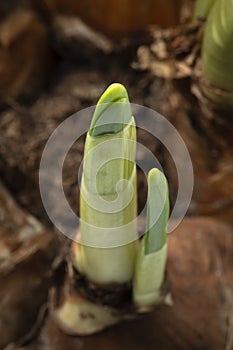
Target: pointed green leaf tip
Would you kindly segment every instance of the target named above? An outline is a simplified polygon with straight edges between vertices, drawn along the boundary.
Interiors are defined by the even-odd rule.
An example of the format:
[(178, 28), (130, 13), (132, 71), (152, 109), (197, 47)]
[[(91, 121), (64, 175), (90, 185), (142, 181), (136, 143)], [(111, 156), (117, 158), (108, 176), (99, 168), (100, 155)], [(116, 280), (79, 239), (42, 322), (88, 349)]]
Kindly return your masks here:
[(99, 136), (105, 134), (119, 133), (130, 121), (132, 116), (131, 107), (129, 101), (127, 92), (124, 86), (118, 83), (115, 83), (110, 85), (102, 95), (99, 100), (96, 107), (91, 124), (89, 132), (90, 136)]
[(164, 174), (159, 170), (154, 168), (149, 172), (148, 179), (148, 188), (147, 211), (147, 231), (145, 239), (145, 253), (148, 254), (159, 251), (163, 246), (166, 242), (167, 234), (167, 227), (169, 215), (169, 207), (168, 186), (166, 178)]

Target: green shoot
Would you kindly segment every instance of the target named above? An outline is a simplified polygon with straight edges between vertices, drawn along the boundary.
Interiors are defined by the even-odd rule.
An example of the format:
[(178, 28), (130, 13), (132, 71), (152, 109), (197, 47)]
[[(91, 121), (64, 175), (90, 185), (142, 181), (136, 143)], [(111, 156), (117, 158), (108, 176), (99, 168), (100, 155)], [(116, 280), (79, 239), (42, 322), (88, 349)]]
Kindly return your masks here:
[[(136, 225), (137, 207), (136, 165), (135, 161), (136, 145), (136, 126), (131, 111), (127, 93), (124, 87), (119, 84), (112, 84), (104, 93), (98, 102), (85, 143), (83, 170), (80, 192), (80, 225), (77, 242), (72, 243), (72, 262), (77, 271), (86, 277), (88, 282), (95, 285), (97, 296), (99, 287), (108, 290), (110, 284), (116, 286), (116, 300), (120, 289), (133, 292), (133, 301), (139, 313), (161, 302), (161, 290), (164, 280), (164, 274), (167, 252), (167, 227), (169, 211), (168, 188), (165, 176), (157, 169), (153, 169), (149, 172), (148, 182), (147, 219), (146, 234), (140, 243)], [(56, 312), (56, 318), (62, 329), (71, 334), (88, 335), (103, 329), (118, 322), (127, 315), (132, 305), (127, 299), (122, 301), (122, 308), (104, 305), (95, 301), (89, 300), (88, 295), (81, 295), (78, 290), (72, 288), (65, 296), (65, 300)]]
[(167, 253), (167, 227), (169, 212), (168, 187), (165, 176), (157, 169), (152, 169), (149, 174), (148, 179), (148, 197), (147, 204), (148, 208), (147, 225), (147, 231), (140, 244), (140, 250), (137, 257), (135, 273), (133, 284), (133, 293), (134, 303), (140, 308), (146, 308), (161, 302), (161, 289), (164, 279), (164, 275)]
[[(147, 212), (147, 232), (145, 240), (145, 253), (149, 254), (153, 252), (156, 252), (162, 248), (166, 241), (167, 237), (167, 233), (166, 233), (169, 214), (169, 209), (168, 188), (167, 181), (164, 175), (157, 169), (153, 169), (149, 172), (148, 179), (148, 189)], [(157, 216), (158, 212), (160, 214)]]
[(207, 18), (210, 11), (213, 5), (216, 0), (196, 0), (195, 6), (194, 9), (193, 19), (195, 20), (199, 18)]
[[(233, 0), (216, 0), (208, 17), (206, 25), (202, 50), (203, 70), (204, 75), (212, 86), (223, 90), (228, 93), (233, 94), (233, 19)], [(232, 104), (233, 100), (232, 95), (229, 101), (229, 96), (224, 100), (221, 101)], [(210, 97), (218, 102), (221, 102), (218, 97), (210, 93)]]
[[(80, 226), (81, 244), (75, 244), (73, 262), (77, 269), (91, 280), (98, 283), (127, 282), (132, 280), (138, 243), (136, 225), (137, 207), (135, 154), (136, 148), (136, 130), (125, 88), (119, 84), (112, 84), (104, 93), (97, 104), (91, 125), (90, 131), (87, 135), (84, 153), (84, 163), (80, 199), (80, 210), (81, 222)], [(117, 236), (119, 230), (124, 241), (119, 242)], [(115, 230), (115, 235), (111, 232)]]

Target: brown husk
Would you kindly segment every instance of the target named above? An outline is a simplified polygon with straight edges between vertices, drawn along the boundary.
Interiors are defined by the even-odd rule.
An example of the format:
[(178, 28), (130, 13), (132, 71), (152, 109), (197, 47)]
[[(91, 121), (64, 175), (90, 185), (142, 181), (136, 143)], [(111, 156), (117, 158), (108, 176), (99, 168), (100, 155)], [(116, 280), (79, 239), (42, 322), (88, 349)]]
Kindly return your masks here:
[(0, 292), (0, 347), (2, 348), (7, 344), (25, 335), (31, 328), (37, 317), (38, 312), (42, 304), (46, 302), (48, 290), (53, 278), (53, 261), (58, 250), (58, 242), (55, 235), (50, 231), (46, 229), (33, 217), (18, 206), (5, 188), (0, 182), (0, 211), (1, 215), (0, 224)]

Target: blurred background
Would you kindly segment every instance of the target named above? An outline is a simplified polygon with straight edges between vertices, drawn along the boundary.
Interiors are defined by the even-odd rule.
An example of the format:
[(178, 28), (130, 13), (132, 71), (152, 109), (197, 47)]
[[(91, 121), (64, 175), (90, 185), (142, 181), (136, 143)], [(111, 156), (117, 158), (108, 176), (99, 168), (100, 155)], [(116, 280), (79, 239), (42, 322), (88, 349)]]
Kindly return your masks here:
[[(232, 182), (233, 167), (232, 158), (232, 110), (223, 113), (221, 109), (217, 109), (200, 95), (196, 72), (201, 56), (201, 42), (203, 34), (204, 20), (192, 21), (194, 1), (188, 0), (85, 0), (0, 0), (0, 345), (0, 349), (93, 349), (95, 345), (100, 349), (192, 349), (233, 349), (233, 282), (231, 266), (233, 261), (232, 242), (233, 199)], [(117, 327), (102, 334), (82, 340), (62, 335), (50, 319), (47, 300), (52, 286), (59, 284), (60, 270), (69, 244), (55, 229), (46, 214), (40, 197), (38, 176), (41, 156), (46, 142), (53, 131), (62, 121), (77, 111), (95, 104), (106, 87), (113, 82), (120, 82), (126, 86), (131, 102), (149, 107), (161, 113), (174, 125), (183, 138), (193, 161), (195, 181), (192, 201), (185, 220), (171, 239), (171, 253), (168, 265), (172, 291), (176, 302), (175, 307)], [(77, 186), (77, 172), (83, 156), (84, 135), (71, 148), (66, 158), (63, 171), (63, 187), (68, 200), (75, 213), (79, 211), (79, 190)], [(175, 203), (177, 192), (177, 176), (172, 158), (163, 146), (150, 134), (138, 129), (138, 140), (155, 154), (162, 166), (169, 182), (171, 207)], [(138, 204), (139, 212), (144, 208), (147, 195), (147, 182), (143, 173), (138, 168)]]

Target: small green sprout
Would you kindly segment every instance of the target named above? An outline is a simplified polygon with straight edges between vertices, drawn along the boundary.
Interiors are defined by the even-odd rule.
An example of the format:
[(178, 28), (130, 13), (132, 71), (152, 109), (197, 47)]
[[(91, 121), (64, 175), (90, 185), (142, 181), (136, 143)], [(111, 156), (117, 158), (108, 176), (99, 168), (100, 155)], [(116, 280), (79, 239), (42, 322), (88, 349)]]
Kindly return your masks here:
[[(136, 165), (135, 159), (136, 147), (136, 128), (125, 87), (119, 84), (112, 84), (104, 93), (98, 102), (85, 143), (83, 171), (80, 192), (80, 213), (81, 219), (77, 242), (73, 242), (72, 249), (72, 261), (75, 268), (85, 279), (89, 286), (94, 286), (97, 296), (110, 288), (111, 294), (116, 286), (114, 299), (118, 300), (123, 290), (126, 297), (122, 302), (119, 309), (111, 304), (102, 305), (101, 301), (90, 300), (88, 290), (81, 288), (83, 293), (79, 293), (79, 285), (72, 282), (72, 287), (64, 290), (69, 291), (55, 313), (55, 317), (61, 328), (70, 334), (86, 335), (95, 333), (128, 317), (131, 309), (134, 316), (139, 312), (149, 310), (162, 301), (161, 290), (163, 285), (167, 251), (167, 225), (169, 212), (168, 189), (166, 178), (158, 169), (152, 169), (148, 176), (147, 227), (145, 236), (140, 241), (136, 227), (137, 207)], [(132, 300), (128, 299), (131, 294)]]
[(140, 307), (147, 307), (157, 303), (161, 302), (161, 290), (164, 280), (164, 275), (167, 253), (167, 228), (169, 213), (168, 187), (165, 175), (157, 169), (153, 169), (149, 172), (148, 179), (147, 219), (147, 226), (146, 233), (140, 244), (140, 250), (137, 258), (133, 289), (134, 303)]
[[(98, 102), (85, 143), (83, 175), (81, 184), (80, 207), (81, 222), (80, 226), (81, 244), (76, 244), (73, 262), (77, 269), (91, 280), (98, 283), (126, 283), (132, 280), (136, 256), (138, 247), (136, 223), (137, 211), (136, 170), (135, 156), (136, 148), (136, 129), (126, 90), (121, 84), (112, 84), (104, 93)], [(126, 240), (118, 244), (116, 234), (111, 234), (113, 228), (116, 232), (119, 229)], [(110, 248), (106, 247), (106, 235), (102, 234), (101, 230), (106, 233), (109, 229), (108, 241)], [(115, 202), (116, 210), (110, 210)]]
[[(164, 278), (164, 271), (166, 259), (166, 247), (167, 237), (166, 233), (169, 211), (168, 188), (165, 176), (157, 169), (151, 169), (148, 178), (148, 192), (147, 231), (143, 240), (139, 241), (136, 224), (137, 210), (136, 169), (135, 155), (136, 151), (136, 128), (126, 90), (121, 84), (112, 84), (104, 93), (98, 102), (85, 143), (83, 173), (80, 192), (80, 214), (81, 218), (79, 243), (75, 243), (73, 249), (73, 263), (77, 270), (91, 281), (100, 284), (115, 283), (119, 284), (126, 283), (132, 288), (135, 303), (138, 307), (157, 303), (160, 299), (160, 293)], [(124, 238), (121, 244), (112, 244), (116, 238), (118, 229)], [(108, 211), (118, 200), (120, 204), (119, 210)], [(111, 245), (106, 247), (106, 239)], [(110, 233), (115, 229), (115, 234)]]
[(208, 16), (204, 36), (202, 50), (203, 72), (209, 83), (214, 87), (222, 90), (227, 94), (216, 94), (208, 88), (204, 90), (207, 96), (215, 102), (217, 103), (233, 105), (233, 43), (233, 0), (216, 0), (213, 5), (211, 10)]

